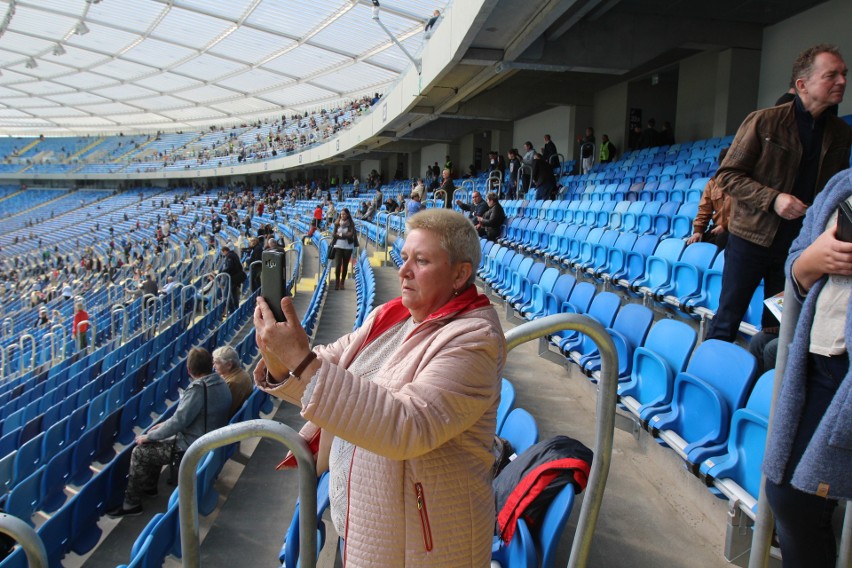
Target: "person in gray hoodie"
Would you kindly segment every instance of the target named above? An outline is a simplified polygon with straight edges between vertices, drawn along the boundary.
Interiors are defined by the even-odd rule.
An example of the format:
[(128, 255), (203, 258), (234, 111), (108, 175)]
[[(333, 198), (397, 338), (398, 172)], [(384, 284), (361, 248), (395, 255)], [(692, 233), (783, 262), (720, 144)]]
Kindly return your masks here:
[(123, 504), (106, 513), (111, 517), (135, 516), (142, 513), (142, 497), (157, 495), (157, 486), (162, 466), (170, 464), (173, 451), (183, 452), (197, 439), (206, 433), (227, 425), (231, 403), (231, 395), (229, 387), (219, 375), (213, 372), (213, 358), (205, 348), (192, 348), (187, 357), (187, 369), (192, 380), (180, 397), (176, 411), (168, 420), (153, 426), (145, 433), (136, 437), (136, 446), (132, 451), (128, 483)]

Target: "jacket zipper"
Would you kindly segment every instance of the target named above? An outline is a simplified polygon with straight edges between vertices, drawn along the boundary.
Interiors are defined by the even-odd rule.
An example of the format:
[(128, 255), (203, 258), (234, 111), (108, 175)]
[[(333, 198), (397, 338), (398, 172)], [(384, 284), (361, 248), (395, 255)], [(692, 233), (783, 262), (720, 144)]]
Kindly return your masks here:
[(416, 482), (415, 487), (417, 503), (417, 507), (420, 517), (423, 532), (425, 549), (429, 553), (433, 548), (433, 544), (431, 530), (422, 483), (420, 482)]

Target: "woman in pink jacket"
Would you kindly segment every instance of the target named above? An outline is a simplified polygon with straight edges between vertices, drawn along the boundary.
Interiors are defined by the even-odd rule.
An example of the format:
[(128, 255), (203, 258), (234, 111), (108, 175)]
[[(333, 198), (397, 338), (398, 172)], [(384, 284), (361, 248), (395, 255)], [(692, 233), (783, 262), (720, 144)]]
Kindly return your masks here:
[(375, 310), (360, 329), (312, 352), (289, 297), (281, 301), (288, 322), (276, 323), (266, 303), (259, 298), (254, 320), (263, 360), (255, 370), (255, 381), (264, 390), (300, 406), (307, 424), (303, 436), (322, 429), (317, 469), (329, 467), (332, 521), (345, 542), (343, 563), (348, 567), (488, 566), (495, 516), (490, 471), (493, 460), (491, 452), (506, 345), (496, 312), (473, 284), (481, 253), (476, 232), (466, 217), (449, 209), (430, 209), (410, 218), (399, 274), (402, 295)]

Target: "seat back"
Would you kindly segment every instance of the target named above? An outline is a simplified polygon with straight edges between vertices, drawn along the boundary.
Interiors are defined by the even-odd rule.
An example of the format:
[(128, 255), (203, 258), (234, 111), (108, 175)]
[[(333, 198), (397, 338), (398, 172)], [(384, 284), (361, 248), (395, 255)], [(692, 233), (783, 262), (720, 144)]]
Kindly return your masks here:
[(567, 521), (572, 511), (575, 495), (573, 483), (568, 483), (556, 496), (548, 507), (537, 534), (538, 547), (541, 558), (541, 568), (552, 568), (555, 563), (557, 549)]
[(514, 408), (515, 396), (516, 398), (514, 386), (507, 378), (501, 378), (501, 395), (500, 402), (498, 406), (495, 432), (500, 431), (509, 413)]
[(748, 351), (732, 343), (713, 339), (708, 339), (701, 343), (696, 349), (685, 371), (700, 378), (719, 392), (727, 405), (730, 413), (744, 406), (748, 395), (751, 391), (757, 367), (757, 361)]
[(516, 454), (518, 455), (539, 441), (539, 434), (536, 422), (533, 416), (527, 411), (521, 408), (515, 408), (508, 415), (502, 427), (498, 433), (499, 436), (509, 441)]
[(682, 322), (669, 319), (663, 319), (658, 321), (652, 326), (642, 347), (659, 355), (669, 366), (674, 373), (684, 370), (697, 341), (697, 335), (693, 328)]

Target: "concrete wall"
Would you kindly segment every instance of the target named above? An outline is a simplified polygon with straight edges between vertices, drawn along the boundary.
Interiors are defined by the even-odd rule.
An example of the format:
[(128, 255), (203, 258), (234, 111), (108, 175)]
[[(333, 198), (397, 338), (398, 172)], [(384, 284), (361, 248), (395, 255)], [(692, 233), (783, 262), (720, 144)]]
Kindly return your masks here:
[(368, 176), (370, 172), (374, 169), (382, 174), (381, 167), (381, 162), (378, 160), (364, 160), (360, 162), (360, 167), (358, 171), (359, 172), (358, 177), (362, 184), (361, 188), (365, 187), (364, 183), (365, 183)]
[[(832, 43), (838, 46), (848, 66), (852, 64), (852, 34), (849, 29), (852, 18), (852, 3), (848, 0), (830, 0), (803, 13), (764, 30), (760, 67), (760, 79), (758, 97), (758, 108), (771, 106), (777, 98), (787, 90), (793, 61), (802, 50), (820, 43)], [(852, 114), (852, 91), (847, 87), (845, 99), (839, 110), (840, 115)]]
[(595, 94), (594, 103), (594, 124), (597, 143), (600, 144), (601, 136), (606, 133), (610, 140), (616, 147), (619, 157), (627, 148), (627, 105), (628, 83), (622, 83), (611, 88), (603, 90)]
[(550, 134), (558, 152), (565, 154), (573, 149), (573, 116), (571, 107), (560, 106), (535, 114), (514, 122), (513, 135), (514, 145), (523, 153), (523, 145), (524, 141), (531, 141), (537, 152), (544, 145), (543, 134)]
[[(447, 154), (452, 155), (450, 152), (450, 146), (447, 144), (440, 143), (424, 146), (421, 150), (421, 168), (419, 173), (421, 176), (425, 174), (426, 165), (433, 165), (435, 161), (443, 170)], [(460, 167), (457, 159), (453, 159), (457, 169)]]

